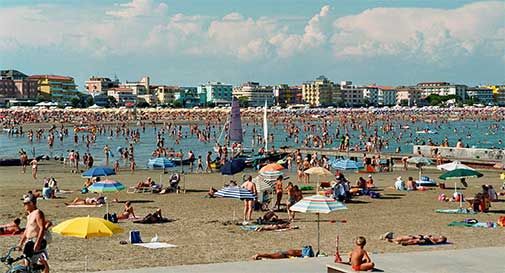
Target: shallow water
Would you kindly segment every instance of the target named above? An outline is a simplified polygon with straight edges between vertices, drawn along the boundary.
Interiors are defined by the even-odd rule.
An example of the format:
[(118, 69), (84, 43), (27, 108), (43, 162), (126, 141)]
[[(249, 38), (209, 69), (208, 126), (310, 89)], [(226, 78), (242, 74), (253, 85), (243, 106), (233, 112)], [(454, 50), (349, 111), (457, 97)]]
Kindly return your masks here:
[[(441, 143), (446, 136), (449, 140), (449, 144), (454, 145), (459, 138), (466, 144), (480, 148), (505, 148), (504, 144), (499, 142), (499, 140), (505, 141), (505, 125), (501, 124), (498, 129), (490, 130), (490, 126), (497, 123), (493, 121), (482, 121), (464, 120), (462, 121), (452, 121), (442, 124), (430, 124), (423, 122), (418, 122), (414, 124), (405, 122), (398, 123), (391, 132), (385, 133), (381, 131), (382, 122), (375, 123), (379, 135), (384, 137), (388, 142), (388, 146), (384, 147), (383, 152), (394, 152), (399, 146), (402, 153), (412, 153), (412, 145), (427, 142), (430, 138), (436, 143)], [(53, 148), (49, 150), (46, 138), (30, 143), (26, 135), (22, 136), (11, 136), (6, 133), (0, 133), (0, 157), (7, 158), (17, 157), (17, 152), (22, 148), (26, 150), (30, 156), (45, 154), (52, 156), (66, 155), (69, 149), (78, 150), (82, 156), (87, 150), (85, 144), (81, 139), (83, 133), (79, 133), (79, 145), (73, 145), (73, 131), (62, 142), (56, 137)], [(191, 136), (189, 126), (183, 126), (183, 137), (177, 146), (174, 139), (165, 134), (165, 145), (177, 151), (182, 151), (186, 154), (191, 149), (196, 156), (201, 155), (203, 159), (208, 151), (213, 151), (215, 140), (205, 143), (199, 141), (195, 136)], [(134, 145), (136, 163), (139, 168), (145, 167), (152, 152), (156, 147), (156, 133), (160, 126), (156, 128), (147, 126), (145, 132), (138, 128), (141, 134), (140, 142)], [(127, 147), (128, 143), (123, 136), (110, 137), (106, 135), (97, 135), (96, 143), (91, 144), (89, 151), (95, 159), (95, 165), (103, 164), (104, 160), (103, 148), (106, 143), (111, 147), (114, 157), (110, 158), (111, 162), (118, 159), (117, 147)], [(269, 132), (275, 135), (273, 144), (275, 147), (286, 146), (300, 146), (307, 135), (321, 135), (320, 126), (316, 126), (316, 132), (300, 132), (299, 144), (295, 144), (293, 139), (289, 139), (282, 125), (269, 125)], [(244, 147), (252, 147), (252, 130), (256, 127), (256, 134), (263, 134), (262, 127), (257, 125), (244, 123)], [(351, 147), (359, 141), (359, 131), (348, 128), (351, 139)], [(419, 134), (415, 132), (427, 128), (438, 131), (438, 134)], [(334, 136), (339, 123), (334, 123), (329, 128), (329, 133)], [(325, 148), (334, 148), (340, 144), (340, 139), (334, 139), (333, 143)], [(211, 132), (211, 136), (220, 134), (221, 129), (217, 125)], [(404, 125), (409, 125), (410, 129), (398, 129)], [(400, 141), (395, 141), (401, 131), (402, 137)], [(340, 128), (340, 137), (345, 132), (344, 128)], [(373, 128), (368, 130), (368, 135), (373, 134)], [(259, 145), (255, 144), (256, 150)], [(453, 131), (456, 127), (457, 132)]]

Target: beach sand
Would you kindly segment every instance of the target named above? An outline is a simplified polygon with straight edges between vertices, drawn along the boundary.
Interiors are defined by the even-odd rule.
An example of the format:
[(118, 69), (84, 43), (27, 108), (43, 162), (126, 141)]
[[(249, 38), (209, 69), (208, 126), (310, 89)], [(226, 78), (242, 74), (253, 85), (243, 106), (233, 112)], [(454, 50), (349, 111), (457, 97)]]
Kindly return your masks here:
[[(109, 195), (110, 199), (117, 197), (121, 200), (133, 200), (136, 214), (142, 216), (161, 207), (165, 216), (177, 220), (171, 223), (152, 225), (142, 225), (129, 222), (120, 224), (126, 232), (112, 237), (85, 239), (65, 237), (55, 234), (49, 248), (51, 272), (83, 272), (87, 263), (88, 271), (134, 268), (247, 260), (256, 252), (270, 252), (311, 245), (317, 247), (317, 234), (316, 215), (297, 213), (295, 225), (300, 229), (282, 232), (243, 232), (238, 225), (223, 225), (230, 220), (242, 220), (242, 203), (237, 200), (204, 198), (209, 187), (221, 188), (225, 179), (217, 174), (192, 175), (185, 175), (187, 194), (129, 194), (125, 192)], [(451, 196), (453, 189), (441, 190), (437, 188), (422, 192), (397, 192), (389, 188), (393, 185), (395, 178), (400, 175), (405, 179), (409, 176), (417, 177), (417, 170), (374, 174), (374, 179), (384, 197), (380, 200), (367, 197), (358, 197), (359, 203), (348, 204), (348, 210), (338, 211), (321, 216), (321, 250), (333, 256), (335, 249), (335, 236), (340, 235), (341, 255), (351, 250), (353, 238), (362, 235), (368, 239), (367, 250), (372, 253), (415, 251), (496, 246), (504, 246), (504, 228), (491, 229), (448, 227), (449, 222), (471, 217), (483, 221), (497, 221), (498, 217), (505, 214), (505, 202), (493, 203), (490, 213), (471, 215), (458, 215), (438, 214), (433, 211), (438, 208), (458, 208), (458, 203), (443, 203), (436, 200), (441, 191)], [(39, 179), (36, 183), (29, 174), (20, 174), (20, 167), (0, 167), (0, 223), (6, 223), (17, 217), (22, 217), (25, 224), (21, 197), (26, 191), (42, 187), (41, 181), (44, 176), (55, 176), (61, 189), (74, 190), (74, 193), (62, 195), (65, 199), (41, 200), (37, 204), (45, 213), (47, 218), (57, 224), (69, 218), (87, 215), (101, 217), (105, 214), (105, 206), (101, 208), (66, 208), (63, 202), (70, 202), (74, 197), (95, 196), (91, 194), (83, 195), (78, 192), (85, 180), (78, 175), (71, 174), (69, 169), (53, 162), (43, 161), (39, 167)], [(451, 244), (439, 246), (401, 246), (378, 240), (379, 236), (388, 231), (394, 231), (396, 235), (419, 234), (439, 234), (447, 236)], [(128, 240), (128, 230), (139, 229), (145, 242), (157, 233), (161, 241), (177, 245), (177, 248), (151, 250), (132, 245), (120, 245), (119, 240)], [(497, 190), (501, 184), (496, 171), (484, 171), (484, 178), (469, 180), (469, 188), (463, 191), (466, 196), (472, 196), (479, 191), (482, 184), (492, 184)], [(131, 186), (150, 175), (155, 181), (159, 180), (160, 171), (139, 170), (133, 175), (125, 171), (111, 178), (122, 182), (127, 186)], [(0, 252), (4, 253), (8, 247), (16, 244), (19, 237), (0, 237)], [(440, 175), (440, 170), (428, 169), (423, 174), (433, 177)], [(123, 204), (111, 204), (110, 212), (122, 211)], [(360, 174), (345, 172), (346, 176), (354, 182)], [(259, 218), (263, 213), (255, 211), (253, 218)], [(296, 174), (290, 174), (292, 182), (296, 182)], [(287, 213), (279, 213), (281, 218), (287, 218)], [(446, 185), (452, 188), (455, 182), (450, 182)], [(304, 192), (304, 196), (309, 196), (314, 192)], [(337, 219), (337, 224), (329, 221)], [(346, 223), (339, 222), (346, 219)]]

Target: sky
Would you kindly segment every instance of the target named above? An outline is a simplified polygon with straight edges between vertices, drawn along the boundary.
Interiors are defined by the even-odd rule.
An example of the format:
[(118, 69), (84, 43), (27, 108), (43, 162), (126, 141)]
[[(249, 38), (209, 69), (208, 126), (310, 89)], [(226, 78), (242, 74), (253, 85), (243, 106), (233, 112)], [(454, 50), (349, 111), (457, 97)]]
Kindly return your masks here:
[(246, 81), (256, 81), (262, 84), (299, 84), (323, 75), (334, 81), (349, 80), (356, 84), (409, 85), (424, 81), (443, 81), (473, 85), (505, 82), (505, 1), (424, 0), (420, 1), (408, 0), (373, 1), (369, 0), (256, 0), (252, 1), (232, 0), (128, 0), (124, 1), (88, 0), (45, 1), (25, 0), (0, 0), (0, 69), (16, 69), (28, 74), (53, 74), (73, 76), (82, 91), (85, 80), (91, 76), (117, 77), (122, 81), (137, 81), (143, 76), (150, 76), (152, 83), (185, 86), (193, 86), (210, 81), (219, 81), (236, 85)]

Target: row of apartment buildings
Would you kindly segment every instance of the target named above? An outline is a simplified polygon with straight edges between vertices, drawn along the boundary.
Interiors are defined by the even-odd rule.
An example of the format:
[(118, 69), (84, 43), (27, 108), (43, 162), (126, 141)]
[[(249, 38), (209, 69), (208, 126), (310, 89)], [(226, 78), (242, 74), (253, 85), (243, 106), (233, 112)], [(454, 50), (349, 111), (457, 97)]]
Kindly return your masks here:
[(349, 107), (369, 106), (422, 105), (426, 97), (433, 94), (442, 96), (455, 95), (463, 101), (472, 100), (487, 105), (505, 105), (505, 85), (499, 85), (471, 87), (464, 85), (445, 82), (431, 82), (419, 83), (413, 86), (400, 86), (396, 87), (375, 85), (356, 86), (350, 81), (343, 81), (336, 83), (323, 76), (319, 76), (314, 80), (305, 82), (298, 86), (291, 86), (286, 84), (272, 85), (262, 85), (257, 82), (246, 82), (238, 86), (234, 86), (220, 82), (208, 82), (195, 87), (183, 87), (168, 85), (156, 85), (151, 83), (150, 78), (146, 76), (137, 81), (129, 81), (121, 82), (116, 78), (112, 79), (105, 77), (92, 76), (85, 83), (85, 92), (79, 92), (73, 78), (68, 76), (52, 75), (33, 75), (29, 76), (16, 70), (0, 70), (0, 102), (11, 99), (33, 99), (40, 97), (59, 102), (67, 102), (71, 99), (91, 95), (97, 105), (108, 105), (110, 96), (114, 98), (118, 105), (134, 105), (140, 102), (144, 102), (151, 105), (167, 105), (176, 102), (185, 107), (219, 105), (228, 105), (234, 96), (252, 107), (264, 106), (266, 100), (268, 105), (279, 105), (283, 106), (299, 104), (307, 104), (314, 107), (331, 105)]

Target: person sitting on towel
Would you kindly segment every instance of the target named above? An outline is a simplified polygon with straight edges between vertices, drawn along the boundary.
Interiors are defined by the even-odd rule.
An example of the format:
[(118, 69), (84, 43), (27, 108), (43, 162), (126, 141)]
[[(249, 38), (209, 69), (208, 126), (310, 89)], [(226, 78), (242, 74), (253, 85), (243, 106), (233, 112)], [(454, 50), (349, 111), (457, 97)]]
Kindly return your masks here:
[(403, 181), (401, 176), (399, 176), (396, 181), (394, 187), (395, 185), (395, 189), (399, 191), (405, 191), (406, 189), (404, 181)]
[(417, 184), (413, 179), (413, 177), (408, 177), (408, 180), (406, 184), (407, 188), (407, 190), (412, 191), (418, 190), (417, 189)]
[(132, 206), (130, 201), (126, 201), (124, 205), (124, 207), (123, 212), (120, 213), (118, 217), (118, 219), (123, 219), (136, 218), (134, 211), (133, 206)]

